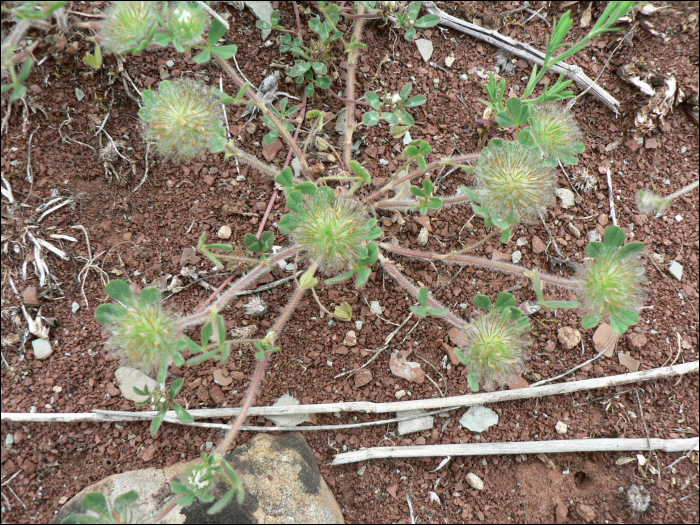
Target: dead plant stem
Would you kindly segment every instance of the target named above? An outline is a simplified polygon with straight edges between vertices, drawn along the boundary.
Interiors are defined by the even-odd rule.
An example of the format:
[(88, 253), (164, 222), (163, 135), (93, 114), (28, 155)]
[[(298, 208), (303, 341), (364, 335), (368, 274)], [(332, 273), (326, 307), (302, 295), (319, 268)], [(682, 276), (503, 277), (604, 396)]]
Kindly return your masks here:
[[(346, 168), (349, 169), (349, 163), (352, 158), (352, 139), (354, 128), (354, 114), (355, 104), (354, 100), (355, 96), (355, 71), (359, 53), (358, 54), (359, 47), (353, 47), (348, 56), (347, 85), (345, 94), (348, 100), (347, 105), (344, 156), (344, 163)], [(355, 43), (361, 43), (362, 29), (364, 22), (364, 18), (358, 18), (355, 23), (354, 34), (354, 39)], [(357, 15), (363, 15), (365, 7), (359, 3), (358, 11)]]

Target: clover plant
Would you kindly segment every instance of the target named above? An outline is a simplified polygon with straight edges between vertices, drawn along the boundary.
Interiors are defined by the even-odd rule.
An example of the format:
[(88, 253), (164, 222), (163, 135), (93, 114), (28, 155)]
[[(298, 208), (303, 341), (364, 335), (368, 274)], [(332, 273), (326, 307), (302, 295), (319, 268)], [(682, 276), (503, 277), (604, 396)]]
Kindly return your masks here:
[[(174, 401), (183, 384), (177, 378), (168, 389), (164, 386), (169, 359), (178, 367), (214, 359), (226, 364), (233, 343), (253, 347), (257, 363), (243, 407), (228, 433), (211, 455), (204, 454), (173, 487), (181, 504), (215, 500), (209, 489), (222, 477), (231, 488), (210, 511), (219, 511), (236, 493), (243, 498), (243, 484), (223, 458), (238, 433), (264, 377), (266, 365), (282, 348), (275, 343), (306, 291), (310, 291), (320, 309), (341, 321), (351, 321), (356, 313), (346, 301), (330, 312), (316, 293), (321, 273), (326, 287), (354, 278), (357, 289), (368, 282), (375, 263), (419, 302), (410, 309), (419, 317), (433, 316), (463, 332), (464, 342), (456, 353), (468, 369), (468, 386), (475, 391), (482, 385), (495, 386), (520, 373), (527, 358), (530, 322), (517, 307), (514, 296), (501, 291), (495, 303), (481, 294), (472, 300), (488, 312), (468, 322), (437, 300), (426, 287), (414, 285), (391, 256), (475, 266), (530, 278), (540, 306), (549, 309), (578, 308), (586, 314), (581, 325), (589, 329), (606, 319), (619, 334), (638, 321), (644, 295), (644, 273), (638, 255), (645, 245), (625, 242), (625, 233), (614, 225), (605, 231), (604, 241), (588, 243), (584, 265), (573, 278), (549, 275), (538, 270), (473, 256), (467, 253), (499, 233), (502, 242), (508, 242), (512, 226), (532, 221), (549, 207), (556, 178), (553, 171), (559, 163), (574, 164), (584, 147), (572, 114), (554, 104), (573, 95), (563, 77), (534, 97), (533, 91), (548, 68), (584, 47), (587, 42), (605, 32), (634, 7), (634, 2), (610, 2), (592, 29), (579, 43), (563, 43), (572, 23), (568, 12), (556, 22), (547, 43), (543, 67), (534, 68), (523, 95), (504, 100), (505, 80), (496, 82), (492, 76), (485, 86), (487, 101), (505, 135), (492, 141), (480, 152), (427, 162), (432, 149), (426, 141), (416, 139), (405, 146), (398, 169), (377, 189), (364, 163), (352, 158), (356, 67), (366, 15), (384, 13), (414, 37), (416, 29), (437, 23), (429, 17), (418, 18), (420, 2), (412, 2), (405, 11), (389, 2), (354, 2), (350, 7), (318, 1), (319, 15), (308, 24), (316, 39), (308, 46), (301, 45), (302, 27), (294, 40), (275, 15), (271, 27), (283, 33), (280, 46), (298, 59), (289, 74), (305, 85), (309, 97), (329, 70), (333, 44), (338, 41), (348, 55), (346, 105), (349, 115), (336, 171), (311, 171), (305, 150), (323, 126), (323, 114), (316, 109), (305, 113), (311, 124), (305, 144), (292, 138), (288, 108), (272, 111), (227, 61), (236, 51), (235, 45), (217, 46), (225, 31), (218, 21), (211, 22), (206, 47), (199, 44), (209, 19), (190, 4), (164, 6), (157, 16), (143, 3), (107, 9), (105, 24), (110, 38), (124, 42), (105, 46), (115, 52), (136, 52), (156, 44), (201, 49), (194, 59), (201, 64), (213, 58), (239, 89), (235, 97), (190, 80), (161, 82), (157, 91), (145, 90), (140, 114), (146, 139), (154, 141), (161, 156), (177, 161), (207, 152), (235, 158), (255, 168), (283, 191), (288, 211), (276, 225), (289, 244), (272, 254), (273, 232), (245, 235), (243, 250), (227, 244), (208, 244), (203, 233), (196, 248), (220, 269), (226, 262), (243, 268), (243, 273), (205, 309), (175, 317), (160, 306), (160, 292), (148, 287), (135, 299), (124, 281), (112, 281), (105, 290), (117, 303), (98, 306), (95, 316), (111, 330), (110, 345), (129, 362), (158, 376), (159, 392), (140, 391), (158, 410), (152, 429), (155, 433), (171, 405), (182, 420), (186, 410)], [(474, 245), (447, 253), (414, 250), (386, 240), (376, 214), (393, 210), (437, 214), (445, 207), (470, 203), (490, 232)], [(293, 292), (263, 338), (229, 338), (220, 312), (236, 295), (267, 275), (275, 264), (290, 259), (306, 268), (298, 280), (295, 273)], [(296, 176), (287, 165), (281, 170), (245, 152), (234, 140), (226, 140), (219, 111), (222, 104), (255, 106), (264, 120), (289, 146), (301, 165)], [(364, 115), (364, 124), (374, 125), (382, 118), (395, 128), (415, 123), (406, 109), (424, 104), (423, 95), (410, 96), (411, 86), (406, 84), (398, 95), (381, 100), (374, 91), (364, 94), (372, 110)], [(449, 165), (472, 173), (474, 184), (452, 195), (440, 195), (426, 173)], [(570, 290), (578, 299), (571, 301), (544, 300), (544, 285)], [(201, 345), (184, 334), (184, 329), (202, 325)], [(340, 15), (350, 20), (351, 38), (338, 28)], [(162, 518), (176, 503), (172, 499), (157, 518)], [(406, 129), (394, 129), (391, 136), (402, 136)], [(193, 354), (186, 362), (182, 352)]]

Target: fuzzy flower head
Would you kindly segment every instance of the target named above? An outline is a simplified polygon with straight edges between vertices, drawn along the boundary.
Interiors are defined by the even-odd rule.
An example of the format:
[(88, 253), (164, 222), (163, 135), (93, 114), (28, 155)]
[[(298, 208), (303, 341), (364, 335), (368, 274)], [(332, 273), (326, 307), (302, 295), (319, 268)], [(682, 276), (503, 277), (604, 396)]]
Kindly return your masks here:
[(181, 1), (183, 2), (168, 2), (162, 17), (164, 27), (172, 34), (176, 42), (179, 42), (185, 49), (202, 42), (204, 32), (209, 24), (209, 17), (204, 9), (194, 2)]
[(469, 379), (471, 390), (478, 391), (478, 385), (493, 386), (505, 382), (511, 377), (521, 373), (527, 355), (525, 348), (531, 344), (529, 336), (530, 324), (515, 306), (515, 301), (511, 294), (501, 293), (494, 307), (487, 296), (476, 296), (475, 303), (490, 309), (489, 313), (473, 321), (464, 328), (464, 342), (461, 348), (454, 351), (465, 366), (470, 369)]
[(147, 90), (143, 92), (144, 105), (139, 112), (144, 129), (143, 133), (146, 140), (155, 142), (157, 152), (165, 158), (173, 157), (177, 160), (193, 158), (206, 149), (214, 152), (222, 150), (226, 141), (220, 100), (205, 85), (190, 79), (172, 81), (161, 81), (158, 91)]
[(376, 237), (376, 219), (370, 219), (367, 212), (354, 201), (345, 197), (336, 197), (332, 189), (327, 187), (322, 187), (317, 189), (313, 195), (301, 195), (298, 190), (288, 196), (288, 206), (292, 212), (285, 215), (278, 225), (282, 233), (290, 235), (309, 261), (318, 263), (319, 269), (331, 273), (355, 266), (361, 258), (366, 257), (365, 241)]
[(106, 289), (107, 294), (119, 302), (115, 304), (102, 304), (96, 310), (96, 319), (106, 325), (111, 334), (109, 345), (113, 348), (116, 355), (124, 359), (126, 363), (148, 374), (158, 369), (158, 381), (163, 382), (167, 374), (168, 358), (172, 351), (173, 345), (180, 337), (179, 331), (172, 316), (162, 308), (160, 292), (155, 288), (145, 288), (137, 299), (133, 297), (127, 283), (121, 280), (109, 282)]
[(485, 206), (489, 208), (491, 214), (513, 223), (531, 222), (550, 205), (554, 192), (556, 178), (551, 168), (541, 156), (537, 148), (528, 147), (516, 142), (494, 139), (482, 152), (475, 173), (477, 184)]
[(156, 14), (158, 2), (134, 1), (125, 1), (123, 2), (111, 2), (104, 14), (99, 35), (104, 40), (100, 43), (106, 51), (121, 54), (132, 52), (136, 53), (144, 49), (150, 42), (157, 28)]
[(638, 322), (638, 314), (643, 304), (646, 294), (642, 285), (646, 280), (645, 270), (637, 254), (645, 247), (643, 243), (630, 243), (624, 246), (625, 235), (620, 228), (612, 226), (607, 229), (604, 236), (604, 242), (590, 242), (584, 253), (589, 257), (576, 275), (581, 281), (580, 301), (581, 307), (588, 315), (583, 321), (584, 328), (594, 327), (602, 320), (610, 320), (611, 327), (618, 333), (624, 333), (627, 327)]
[(551, 157), (560, 161), (564, 164), (575, 164), (578, 159), (574, 156), (583, 152), (585, 145), (580, 141), (582, 135), (572, 114), (566, 109), (555, 103), (544, 103), (535, 105), (531, 109), (530, 124), (528, 128), (536, 143), (547, 157)]

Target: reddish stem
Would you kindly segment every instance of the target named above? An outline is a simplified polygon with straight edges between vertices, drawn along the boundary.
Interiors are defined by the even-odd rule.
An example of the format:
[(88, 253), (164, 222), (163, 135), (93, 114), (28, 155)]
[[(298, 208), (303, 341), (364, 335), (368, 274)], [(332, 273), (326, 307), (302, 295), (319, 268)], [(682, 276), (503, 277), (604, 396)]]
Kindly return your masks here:
[(297, 27), (297, 35), (303, 46), (303, 40), (301, 24), (299, 11), (298, 6), (296, 0), (295, 2), (294, 0), (293, 5), (295, 16)]
[(352, 103), (366, 106), (370, 106), (367, 102), (356, 100), (352, 100), (341, 97), (337, 94), (331, 89), (329, 88), (328, 90), (333, 97), (340, 101), (345, 103), (349, 103), (352, 102)]
[(392, 181), (376, 192), (365, 198), (364, 202), (368, 203), (390, 190), (396, 187), (401, 183), (439, 166), (448, 164), (450, 162), (460, 162), (466, 160), (472, 160), (480, 158), (480, 154), (470, 154), (458, 157), (449, 157), (427, 164), (425, 170), (418, 169), (394, 181)]
[[(265, 213), (258, 230), (256, 236), (259, 240), (274, 203), (278, 195), (278, 191), (275, 187), (275, 189), (268, 205)], [(307, 96), (305, 92), (301, 104), (301, 111), (299, 123), (294, 133), (293, 139), (296, 143), (305, 116)], [(286, 160), (282, 169), (284, 170), (290, 163), (293, 151), (290, 146)]]
[[(359, 53), (359, 47), (354, 47), (350, 52), (348, 58), (347, 83), (347, 96), (349, 101), (347, 104), (345, 141), (344, 152), (344, 163), (349, 170), (349, 163), (352, 157), (351, 151), (354, 126), (354, 113), (355, 105), (354, 101), (355, 95), (355, 71)], [(362, 34), (363, 19), (361, 18), (355, 22), (355, 30), (354, 35), (356, 43), (360, 43)], [(364, 13), (364, 7), (361, 3), (357, 11), (360, 15)]]

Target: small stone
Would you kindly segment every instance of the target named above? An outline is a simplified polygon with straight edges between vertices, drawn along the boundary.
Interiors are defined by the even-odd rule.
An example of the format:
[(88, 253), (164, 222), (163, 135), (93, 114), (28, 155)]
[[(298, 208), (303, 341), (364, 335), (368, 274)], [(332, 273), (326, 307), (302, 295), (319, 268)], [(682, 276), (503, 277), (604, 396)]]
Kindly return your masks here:
[(519, 250), (515, 250), (517, 251), (514, 251), (511, 257), (512, 262), (513, 264), (517, 264), (522, 258), (522, 252)]
[(556, 348), (556, 343), (550, 339), (549, 338), (545, 344), (544, 349), (547, 352), (553, 352)]
[(668, 270), (676, 279), (680, 281), (682, 280), (683, 272), (683, 266), (679, 263), (677, 261), (673, 261), (669, 267)]
[[(296, 426), (302, 423), (311, 421), (309, 414), (291, 414), (287, 415), (275, 415), (265, 416), (265, 419), (271, 421), (278, 426)], [(290, 394), (284, 394), (272, 405), (278, 407), (299, 405), (300, 401)]]
[(355, 325), (357, 330), (359, 331), (362, 330), (363, 325), (363, 321), (357, 320), (359, 321), (355, 321)]
[(484, 489), (484, 483), (476, 474), (469, 472), (466, 477), (466, 480), (470, 486), (476, 490), (481, 491)]
[(557, 434), (562, 435), (566, 434), (568, 430), (568, 426), (567, 424), (560, 421), (558, 421), (555, 426), (555, 430)]
[(370, 306), (370, 312), (376, 315), (381, 315), (382, 313), (382, 308), (379, 303), (378, 301), (371, 301)]
[(577, 512), (582, 519), (587, 523), (589, 523), (595, 520), (596, 515), (594, 511), (590, 506), (580, 503), (577, 507)]
[(647, 345), (648, 341), (646, 337), (642, 332), (638, 334), (632, 334), (628, 335), (628, 342), (629, 346), (635, 349), (639, 350), (643, 348)]
[(445, 58), (445, 64), (447, 68), (451, 67), (455, 60), (455, 57), (454, 57), (449, 56)]
[(492, 426), (497, 424), (499, 420), (499, 415), (494, 411), (481, 405), (477, 405), (469, 408), (460, 420), (460, 424), (462, 427), (474, 432), (480, 433), (485, 431)]
[(355, 387), (360, 388), (368, 384), (372, 380), (373, 376), (372, 371), (365, 369), (361, 369), (354, 374), (355, 382)]
[(507, 254), (508, 253), (503, 253), (498, 250), (494, 249), (492, 253), (491, 258), (493, 261), (506, 261), (511, 260), (511, 255)]
[(53, 352), (53, 350), (50, 342), (46, 339), (39, 338), (32, 341), (32, 345), (34, 352), (34, 357), (40, 360), (47, 359)]
[(209, 394), (211, 398), (215, 403), (220, 404), (225, 400), (224, 393), (218, 385), (213, 385), (209, 390)]
[(428, 230), (424, 226), (420, 231), (417, 237), (417, 243), (419, 246), (423, 246), (427, 245), (429, 238), (429, 234)]
[(231, 237), (232, 233), (230, 226), (226, 225), (222, 225), (218, 231), (217, 236), (221, 239), (228, 239)]
[(564, 349), (569, 350), (577, 346), (581, 340), (581, 335), (579, 331), (571, 327), (563, 327), (558, 330), (558, 339), (560, 343)]
[(342, 344), (345, 346), (350, 347), (356, 346), (357, 342), (357, 339), (355, 331), (350, 330), (352, 331), (348, 331), (344, 339)]
[(644, 145), (646, 149), (654, 149), (658, 148), (658, 143), (656, 139), (657, 138), (647, 138)]
[[(398, 422), (397, 434), (401, 436), (413, 433), (422, 432), (428, 430), (432, 430), (434, 425), (434, 416), (427, 416)], [(416, 410), (402, 411), (396, 413), (397, 417), (402, 417), (419, 415), (425, 413), (425, 411), (421, 409)]]
[(532, 240), (532, 242), (533, 252), (536, 254), (540, 254), (544, 252), (546, 248), (546, 247), (544, 243), (539, 237), (535, 236), (534, 236)]
[(129, 367), (119, 367), (115, 373), (115, 377), (120, 383), (119, 387), (123, 396), (128, 399), (137, 402), (146, 401), (148, 396), (137, 395), (134, 391), (134, 386), (143, 391), (147, 386), (150, 392), (152, 392), (158, 389), (158, 383), (154, 380), (139, 370)]
[(620, 364), (625, 367), (631, 372), (637, 372), (641, 363), (630, 355), (630, 353), (618, 352), (618, 359)]
[(565, 504), (561, 502), (557, 504), (555, 514), (556, 524), (564, 524), (568, 516), (568, 508)]
[(610, 357), (612, 356), (616, 346), (619, 334), (613, 331), (609, 324), (605, 323), (601, 323), (597, 329), (593, 336), (593, 341), (596, 351), (599, 352), (606, 346), (605, 356)]
[(23, 295), (23, 300), (24, 304), (28, 307), (38, 307), (42, 304), (38, 297), (37, 288), (34, 286), (30, 286), (24, 290)]
[(429, 61), (433, 53), (433, 44), (431, 40), (425, 39), (416, 39), (415, 42), (419, 52), (424, 61), (427, 62)]
[(596, 229), (592, 230), (587, 234), (587, 238), (589, 242), (600, 242), (601, 240), (601, 236), (600, 234)]
[(399, 400), (406, 396), (407, 394), (406, 390), (403, 389), (398, 391), (395, 394), (396, 399)]
[(357, 474), (359, 476), (363, 476), (366, 471), (367, 467), (368, 466), (364, 465), (358, 469)]
[(231, 377), (224, 376), (222, 370), (218, 369), (216, 370), (215, 370), (213, 374), (214, 380), (217, 384), (223, 386), (227, 386), (231, 384), (233, 380)]
[(268, 162), (272, 162), (272, 161), (276, 156), (279, 151), (283, 148), (282, 142), (278, 139), (271, 144), (267, 144), (263, 142), (263, 146), (262, 151), (263, 155)]
[(562, 208), (567, 208), (575, 205), (574, 194), (571, 190), (564, 188), (556, 188), (555, 193), (560, 199), (562, 203)]
[(14, 435), (10, 433), (9, 432), (6, 436), (6, 443), (5, 443), (7, 448), (11, 448), (14, 442)]
[(519, 311), (520, 310), (524, 316), (530, 316), (540, 311), (542, 307), (535, 302), (531, 301), (523, 301), (519, 307)]

